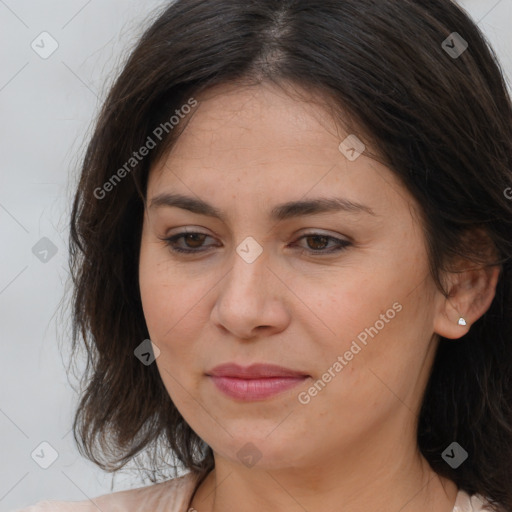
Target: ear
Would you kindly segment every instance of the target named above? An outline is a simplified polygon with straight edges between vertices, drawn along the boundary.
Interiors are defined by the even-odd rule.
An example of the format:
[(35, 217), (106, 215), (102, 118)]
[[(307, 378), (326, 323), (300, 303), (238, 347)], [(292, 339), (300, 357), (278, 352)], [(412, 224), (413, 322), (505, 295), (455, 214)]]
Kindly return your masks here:
[[(466, 262), (466, 269), (450, 273), (445, 275), (445, 282), (448, 295), (444, 297), (439, 291), (438, 306), (434, 320), (434, 333), (449, 339), (458, 339), (467, 333), (472, 325), (488, 310), (495, 296), (496, 287), (500, 273), (500, 266), (477, 266), (469, 267), (470, 263)], [(465, 319), (467, 325), (459, 325), (458, 321), (461, 316)]]

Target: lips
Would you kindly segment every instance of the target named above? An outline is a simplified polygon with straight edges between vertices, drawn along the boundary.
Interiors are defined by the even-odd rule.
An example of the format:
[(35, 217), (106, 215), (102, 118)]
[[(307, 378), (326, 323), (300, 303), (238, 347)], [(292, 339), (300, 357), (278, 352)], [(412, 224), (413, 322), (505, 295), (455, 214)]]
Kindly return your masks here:
[(257, 363), (247, 367), (243, 367), (234, 363), (227, 363), (215, 367), (206, 374), (210, 376), (223, 377), (229, 377), (243, 379), (258, 379), (276, 377), (307, 377), (308, 375), (302, 372), (293, 370), (272, 364)]
[(295, 387), (310, 376), (301, 372), (275, 365), (267, 364), (254, 364), (248, 367), (243, 367), (233, 363), (229, 363), (217, 366), (208, 372), (206, 375), (211, 378), (217, 389), (232, 399), (243, 401), (251, 401), (264, 400), (291, 388)]

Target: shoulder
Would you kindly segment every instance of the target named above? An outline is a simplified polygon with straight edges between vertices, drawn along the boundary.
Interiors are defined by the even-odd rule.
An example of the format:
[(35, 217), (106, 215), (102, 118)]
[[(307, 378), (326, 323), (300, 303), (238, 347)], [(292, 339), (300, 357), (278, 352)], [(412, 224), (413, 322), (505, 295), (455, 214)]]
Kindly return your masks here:
[(142, 510), (142, 507), (153, 512), (181, 512), (186, 507), (194, 489), (197, 478), (193, 473), (187, 473), (186, 475), (153, 485), (104, 495), (85, 501), (43, 501), (29, 507), (16, 510), (11, 512), (99, 512), (128, 512)]
[(489, 501), (488, 501), (482, 496), (478, 494), (470, 495), (461, 489), (460, 489), (457, 496), (453, 512), (490, 512), (493, 510), (490, 505)]

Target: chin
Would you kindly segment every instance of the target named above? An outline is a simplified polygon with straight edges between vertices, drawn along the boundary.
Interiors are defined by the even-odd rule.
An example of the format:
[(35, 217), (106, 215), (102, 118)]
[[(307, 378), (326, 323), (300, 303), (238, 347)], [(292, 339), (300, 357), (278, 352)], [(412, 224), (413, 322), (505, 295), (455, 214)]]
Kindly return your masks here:
[(215, 453), (225, 458), (230, 459), (233, 463), (242, 465), (248, 468), (257, 468), (263, 470), (272, 470), (283, 469), (287, 467), (297, 467), (299, 459), (303, 459), (305, 455), (297, 453), (297, 446), (301, 446), (300, 439), (295, 440), (288, 435), (284, 430), (282, 436), (276, 435), (276, 431), (268, 435), (272, 431), (266, 428), (254, 432), (254, 434), (238, 435), (229, 438), (228, 445), (221, 446), (219, 451), (215, 448), (215, 444), (211, 445)]

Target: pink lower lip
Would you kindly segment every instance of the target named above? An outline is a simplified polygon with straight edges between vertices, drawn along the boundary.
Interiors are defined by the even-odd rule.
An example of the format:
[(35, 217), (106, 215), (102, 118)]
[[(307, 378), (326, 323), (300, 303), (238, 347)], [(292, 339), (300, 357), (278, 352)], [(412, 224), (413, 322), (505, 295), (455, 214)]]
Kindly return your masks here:
[(303, 382), (308, 377), (268, 377), (252, 379), (245, 379), (230, 377), (210, 376), (214, 383), (220, 391), (233, 398), (246, 401), (253, 401), (268, 398), (286, 390), (290, 389)]

